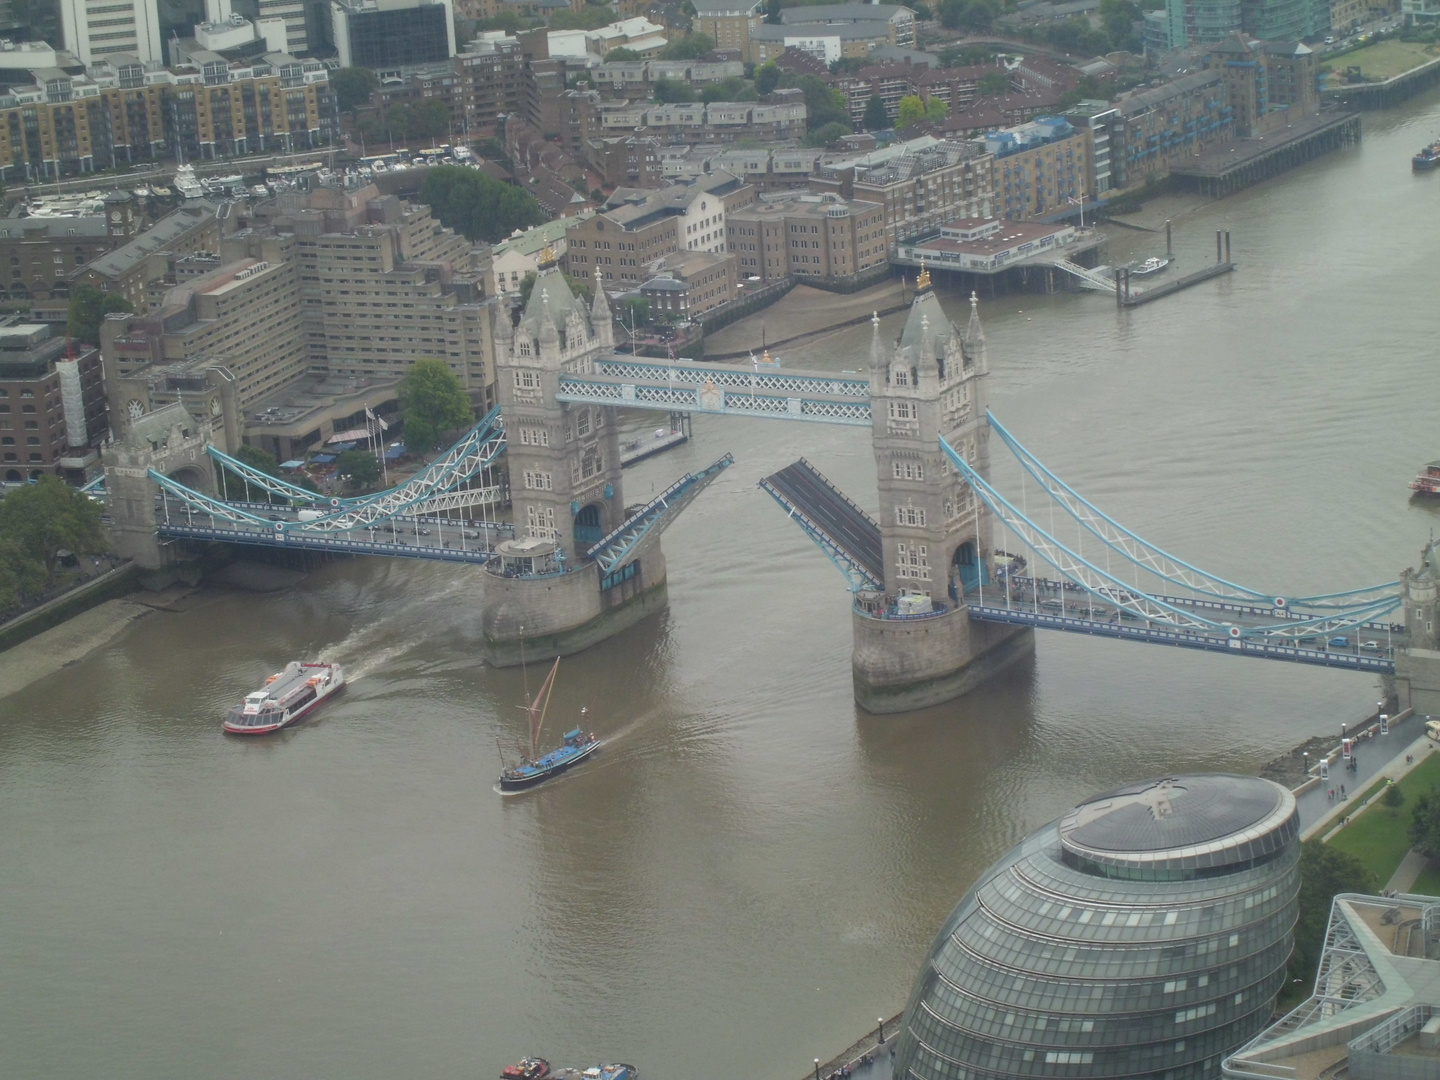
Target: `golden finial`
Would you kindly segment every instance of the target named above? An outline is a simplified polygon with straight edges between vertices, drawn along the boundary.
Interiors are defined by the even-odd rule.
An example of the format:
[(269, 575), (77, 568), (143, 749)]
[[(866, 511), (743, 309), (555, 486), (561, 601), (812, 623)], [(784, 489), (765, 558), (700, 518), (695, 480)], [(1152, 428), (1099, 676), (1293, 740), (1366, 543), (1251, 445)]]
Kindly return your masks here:
[(543, 269), (556, 264), (558, 260), (551, 243), (547, 242), (541, 252), (538, 261), (538, 268)]
[(773, 362), (767, 347), (763, 352), (762, 357), (762, 363), (770, 366)]
[(925, 266), (923, 257), (920, 262), (920, 273), (916, 282), (916, 288), (917, 292), (923, 292), (931, 287), (931, 278), (928, 270)]

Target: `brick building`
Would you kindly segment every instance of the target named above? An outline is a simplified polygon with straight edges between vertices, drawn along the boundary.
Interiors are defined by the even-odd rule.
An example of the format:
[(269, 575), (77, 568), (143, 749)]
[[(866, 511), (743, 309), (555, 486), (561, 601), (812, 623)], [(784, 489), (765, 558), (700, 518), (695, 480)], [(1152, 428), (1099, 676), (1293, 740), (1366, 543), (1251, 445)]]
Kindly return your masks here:
[(91, 285), (104, 293), (122, 295), (140, 313), (150, 310), (152, 300), (152, 285), (167, 278), (170, 260), (196, 253), (218, 253), (226, 220), (220, 216), (218, 204), (202, 200), (192, 200), (183, 207), (172, 212), (125, 244), (94, 259), (74, 274), (75, 280)]
[(688, 251), (672, 253), (658, 260), (650, 269), (654, 276), (640, 285), (640, 295), (650, 302), (650, 313), (652, 320), (662, 313), (678, 319), (694, 319), (734, 299), (736, 292), (737, 256), (711, 252)]
[(1088, 131), (1077, 128), (1061, 117), (1049, 117), (1016, 127), (989, 133), (975, 143), (993, 157), (994, 205), (999, 217), (1019, 221), (1047, 216), (1088, 200), (1090, 137)]
[(68, 350), (65, 339), (53, 336), (47, 324), (11, 324), (0, 327), (0, 480), (9, 485), (35, 479), (44, 474), (80, 473), (97, 459), (97, 448), (109, 434), (100, 352), (92, 347)]
[(887, 251), (884, 208), (873, 203), (842, 198), (839, 194), (806, 192), (773, 195), (729, 215), (726, 226), (729, 250), (737, 256), (737, 273), (743, 276), (758, 276), (767, 281), (793, 275), (797, 277), (847, 278), (887, 261)]

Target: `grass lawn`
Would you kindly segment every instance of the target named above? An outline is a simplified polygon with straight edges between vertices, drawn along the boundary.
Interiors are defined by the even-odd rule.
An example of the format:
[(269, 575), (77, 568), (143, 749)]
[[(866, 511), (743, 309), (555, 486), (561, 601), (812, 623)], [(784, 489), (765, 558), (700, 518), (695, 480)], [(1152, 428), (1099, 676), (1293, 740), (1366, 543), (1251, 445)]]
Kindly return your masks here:
[(1440, 867), (1432, 863), (1423, 870), (1412, 887), (1409, 891), (1418, 894), (1436, 896), (1440, 896)]
[(1370, 79), (1384, 80), (1403, 73), (1421, 64), (1434, 59), (1436, 55), (1432, 47), (1419, 43), (1388, 40), (1379, 42), (1327, 60), (1334, 70), (1342, 76), (1346, 67), (1359, 65), (1363, 75)]
[(1440, 752), (1432, 752), (1398, 784), (1406, 800), (1399, 809), (1390, 809), (1379, 800), (1356, 818), (1330, 841), (1331, 845), (1355, 856), (1375, 874), (1378, 888), (1383, 889), (1409, 849), (1407, 832), (1412, 819), (1411, 811), (1415, 797), (1440, 784)]

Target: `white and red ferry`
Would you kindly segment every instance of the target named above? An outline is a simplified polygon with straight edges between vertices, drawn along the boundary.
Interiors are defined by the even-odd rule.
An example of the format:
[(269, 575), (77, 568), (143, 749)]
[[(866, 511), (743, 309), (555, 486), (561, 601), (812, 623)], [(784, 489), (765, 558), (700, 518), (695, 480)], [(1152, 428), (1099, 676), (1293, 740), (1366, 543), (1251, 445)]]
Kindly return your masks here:
[(251, 735), (271, 733), (294, 723), (329, 697), (340, 692), (346, 683), (341, 665), (331, 663), (292, 661), (282, 671), (270, 676), (262, 688), (247, 695), (243, 702), (230, 709), (222, 727), (226, 732)]

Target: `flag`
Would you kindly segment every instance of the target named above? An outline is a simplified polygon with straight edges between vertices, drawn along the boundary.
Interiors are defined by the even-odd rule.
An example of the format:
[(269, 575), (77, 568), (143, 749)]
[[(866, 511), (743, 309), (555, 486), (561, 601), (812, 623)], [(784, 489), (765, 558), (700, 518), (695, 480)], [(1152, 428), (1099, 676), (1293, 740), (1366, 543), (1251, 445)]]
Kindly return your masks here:
[(364, 411), (367, 418), (371, 420), (377, 419), (375, 414), (370, 407), (366, 406)]

